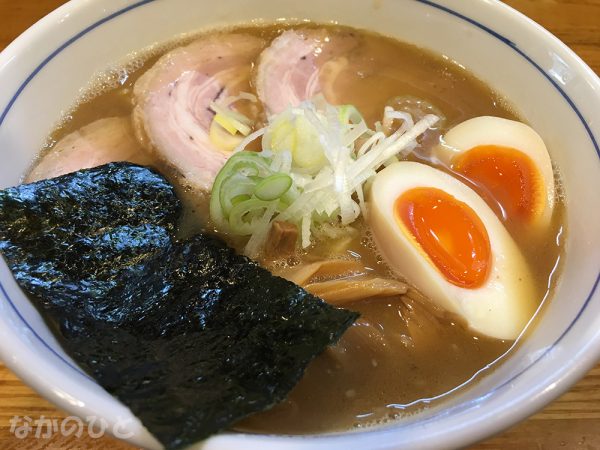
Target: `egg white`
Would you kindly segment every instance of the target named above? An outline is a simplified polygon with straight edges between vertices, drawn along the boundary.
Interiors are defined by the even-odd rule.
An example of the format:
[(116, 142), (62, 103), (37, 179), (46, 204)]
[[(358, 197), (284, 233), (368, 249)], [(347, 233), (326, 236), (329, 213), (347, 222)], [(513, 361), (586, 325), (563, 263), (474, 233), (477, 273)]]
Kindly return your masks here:
[[(516, 339), (536, 310), (535, 292), (529, 268), (520, 250), (493, 211), (472, 189), (446, 173), (423, 164), (412, 162), (398, 162), (387, 167), (376, 175), (369, 194), (369, 223), (378, 249), (391, 268), (439, 306), (464, 318), (472, 329), (480, 333), (499, 339)], [(460, 287), (448, 281), (433, 263), (410, 232), (396, 217), (394, 206), (397, 198), (408, 189), (426, 187), (440, 189), (469, 206), (480, 218), (488, 233), (491, 253), (490, 267), (487, 279), (481, 287), (473, 289)]]
[(537, 132), (527, 125), (520, 122), (492, 116), (482, 116), (465, 121), (449, 130), (442, 138), (442, 144), (436, 149), (436, 156), (449, 167), (456, 156), (468, 151), (475, 147), (483, 145), (494, 145), (513, 148), (529, 156), (538, 170), (545, 190), (544, 203), (541, 209), (537, 211), (530, 225), (536, 228), (547, 226), (551, 220), (555, 201), (555, 187), (553, 170), (548, 151), (542, 139)]

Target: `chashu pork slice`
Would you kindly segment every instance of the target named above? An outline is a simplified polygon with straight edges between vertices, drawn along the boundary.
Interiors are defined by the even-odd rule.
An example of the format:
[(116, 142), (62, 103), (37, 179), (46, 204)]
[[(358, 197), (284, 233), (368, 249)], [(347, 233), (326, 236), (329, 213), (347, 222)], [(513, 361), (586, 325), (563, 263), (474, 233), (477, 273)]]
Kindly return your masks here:
[(319, 94), (323, 94), (328, 102), (337, 105), (338, 99), (334, 87), (335, 80), (348, 66), (347, 54), (359, 44), (357, 38), (351, 33), (330, 33), (326, 30), (313, 29), (287, 30), (272, 41), (271, 45), (262, 52), (257, 66), (255, 83), (257, 92), (269, 116), (280, 113), (290, 107), (296, 106), (303, 101), (308, 100)]
[(135, 137), (131, 123), (130, 117), (111, 117), (97, 120), (66, 136), (61, 140), (38, 160), (33, 169), (26, 178), (27, 183), (56, 177), (83, 169), (91, 168), (112, 162), (128, 161), (142, 165), (147, 165), (151, 163), (151, 157), (143, 149)]
[(211, 102), (249, 89), (250, 74), (255, 60), (265, 45), (262, 39), (247, 34), (221, 34), (202, 38), (166, 54), (137, 81), (134, 87), (135, 106), (134, 120), (139, 138), (156, 152), (159, 158), (175, 170), (190, 187), (204, 191), (210, 190), (215, 177), (230, 154), (220, 150), (212, 144), (209, 138), (209, 128), (214, 114), (210, 109)]

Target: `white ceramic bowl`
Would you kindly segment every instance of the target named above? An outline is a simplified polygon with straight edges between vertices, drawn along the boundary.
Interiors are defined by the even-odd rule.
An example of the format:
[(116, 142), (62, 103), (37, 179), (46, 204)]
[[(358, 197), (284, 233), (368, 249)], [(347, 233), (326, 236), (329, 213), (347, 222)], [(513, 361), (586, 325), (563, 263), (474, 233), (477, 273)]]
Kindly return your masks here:
[[(589, 370), (600, 357), (600, 201), (600, 80), (574, 53), (538, 25), (495, 0), (304, 0), (300, 2), (268, 0), (203, 0), (75, 0), (53, 12), (18, 38), (0, 56), (0, 188), (17, 184), (62, 112), (68, 108), (94, 73), (133, 52), (181, 33), (260, 18), (268, 22), (284, 18), (310, 19), (320, 22), (332, 21), (377, 31), (441, 53), (469, 69), (515, 104), (520, 114), (542, 135), (562, 176), (567, 203), (566, 253), (561, 280), (540, 324), (522, 346), (488, 378), (448, 400), (442, 409), (426, 412), (412, 420), (360, 432), (300, 438), (235, 434), (223, 434), (207, 441), (206, 449), (335, 449), (442, 448), (462, 446), (484, 438), (525, 418), (558, 396)], [(64, 354), (34, 308), (22, 294), (3, 261), (0, 265), (0, 358), (32, 387), (63, 409), (81, 417), (95, 416), (123, 426), (117, 430), (136, 445), (155, 448), (158, 444), (125, 407), (100, 388)]]

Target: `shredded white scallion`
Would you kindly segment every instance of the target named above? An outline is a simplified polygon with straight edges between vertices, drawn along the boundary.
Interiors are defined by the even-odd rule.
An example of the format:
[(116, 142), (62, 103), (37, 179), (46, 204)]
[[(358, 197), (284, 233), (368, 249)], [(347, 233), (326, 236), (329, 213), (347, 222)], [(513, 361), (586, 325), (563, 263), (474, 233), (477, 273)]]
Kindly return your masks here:
[[(237, 111), (231, 107), (234, 103), (243, 100), (255, 103), (258, 101), (256, 96), (250, 93), (242, 92), (239, 95), (222, 98), (216, 100), (210, 103), (209, 108), (215, 113), (215, 117), (225, 121), (234, 130), (235, 130), (244, 136), (247, 136), (251, 131), (252, 120), (243, 114)], [(233, 135), (236, 131), (231, 131)]]
[(266, 130), (266, 127), (258, 130), (250, 134), (243, 139), (237, 146), (234, 150), (233, 153), (237, 153), (237, 152), (245, 150), (247, 146), (251, 143), (256, 140), (264, 134)]
[(308, 212), (303, 215), (302, 220), (302, 247), (305, 248), (309, 246), (311, 242), (310, 238), (311, 234), (311, 214)]
[(244, 254), (251, 258), (255, 258), (260, 252), (263, 247), (268, 235), (271, 225), (272, 219), (276, 211), (276, 206), (274, 203), (267, 208), (264, 214), (256, 228), (255, 232), (251, 236), (244, 249)]
[[(273, 133), (281, 132), (282, 121), (289, 121), (290, 126), (296, 126), (299, 117), (315, 138), (314, 142), (321, 146), (325, 162), (314, 170), (309, 170), (296, 164), (296, 151), (264, 148), (262, 155), (270, 158), (270, 171), (277, 173), (285, 173), (291, 177), (294, 195), (286, 197), (283, 207), (270, 206), (265, 210), (247, 244), (245, 253), (253, 258), (264, 245), (274, 220), (289, 221), (299, 226), (302, 248), (310, 246), (313, 230), (321, 229), (330, 231), (328, 227), (346, 227), (357, 219), (361, 214), (366, 215), (365, 191), (379, 168), (406, 156), (417, 146), (417, 139), (438, 121), (440, 117), (429, 114), (415, 124), (411, 114), (388, 107), (384, 109), (382, 123), (377, 123), (374, 130), (369, 129), (357, 110), (351, 106), (337, 107), (329, 104), (322, 98), (317, 98), (312, 101), (308, 101), (270, 118), (267, 126), (247, 135), (235, 149), (236, 153), (245, 150), (249, 144), (264, 135), (263, 146), (270, 143)], [(218, 109), (226, 108), (237, 100), (256, 101), (251, 94), (242, 94), (219, 102)], [(400, 122), (395, 130), (391, 130), (396, 122)], [(234, 111), (232, 117), (236, 118), (238, 113)]]

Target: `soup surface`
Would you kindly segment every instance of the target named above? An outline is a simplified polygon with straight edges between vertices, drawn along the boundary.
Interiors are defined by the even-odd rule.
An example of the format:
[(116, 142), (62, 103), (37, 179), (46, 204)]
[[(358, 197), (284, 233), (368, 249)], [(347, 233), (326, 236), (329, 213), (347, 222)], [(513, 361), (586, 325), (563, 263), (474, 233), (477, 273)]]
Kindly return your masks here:
[[(464, 383), (473, 382), (493, 368), (492, 364), (508, 352), (514, 342), (485, 337), (469, 330), (461, 320), (434, 307), (412, 288), (406, 295), (358, 300), (344, 306), (362, 313), (361, 317), (335, 347), (329, 348), (310, 364), (303, 378), (285, 401), (268, 411), (254, 415), (237, 425), (238, 429), (246, 431), (289, 434), (338, 431), (375, 424), (417, 412), (426, 405), (434, 405)], [(451, 172), (450, 168), (434, 157), (433, 148), (448, 129), (472, 117), (488, 115), (518, 120), (518, 116), (503, 98), (451, 60), (380, 35), (337, 26), (326, 26), (328, 36), (351, 36), (358, 44), (346, 55), (348, 68), (336, 83), (339, 103), (356, 105), (370, 127), (379, 120), (386, 105), (418, 115), (432, 111), (443, 117), (434, 130), (429, 130), (409, 158)], [(52, 134), (47, 151), (63, 137), (98, 119), (116, 116), (129, 116), (133, 109), (133, 84), (166, 51), (186, 41), (179, 41), (150, 52), (118, 70), (103, 76), (105, 86), (84, 98)], [(351, 235), (319, 243), (290, 257), (263, 257), (261, 262), (277, 274), (312, 261), (335, 259), (359, 261), (366, 272), (385, 278), (394, 277), (377, 253), (367, 225), (359, 218)], [(563, 205), (559, 197), (551, 224), (534, 246), (527, 245), (530, 238), (508, 222), (507, 226), (531, 267), (536, 289), (536, 301), (539, 305), (552, 289), (555, 271), (561, 251), (562, 215)], [(171, 178), (187, 201), (188, 208), (181, 230), (185, 234), (211, 226), (206, 221), (206, 197), (189, 189), (157, 158), (152, 164)], [(290, 26), (242, 27), (236, 30), (263, 38), (266, 45)], [(243, 247), (238, 241), (224, 237), (241, 251)], [(249, 111), (256, 116), (265, 119), (262, 111)], [(254, 87), (250, 81), (244, 89), (253, 93)]]

